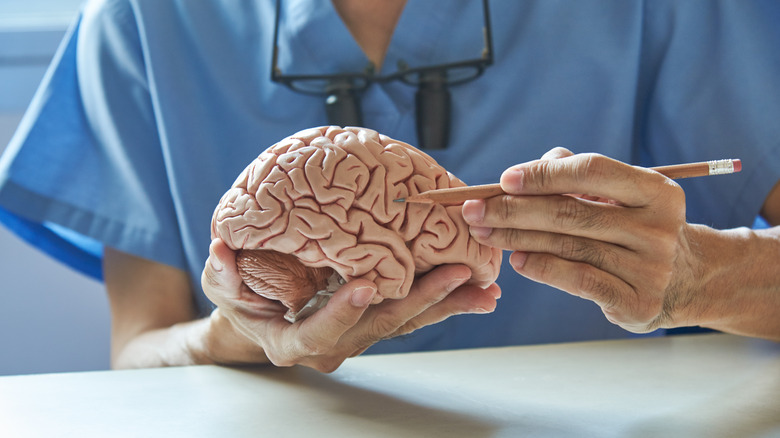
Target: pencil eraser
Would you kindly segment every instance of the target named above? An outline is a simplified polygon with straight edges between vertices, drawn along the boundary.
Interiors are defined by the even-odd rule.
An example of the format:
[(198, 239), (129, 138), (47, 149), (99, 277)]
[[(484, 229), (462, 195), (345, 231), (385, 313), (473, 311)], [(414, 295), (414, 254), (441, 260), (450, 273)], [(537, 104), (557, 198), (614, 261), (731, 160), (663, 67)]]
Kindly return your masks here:
[(741, 159), (733, 159), (733, 164), (734, 172), (740, 172), (742, 169)]

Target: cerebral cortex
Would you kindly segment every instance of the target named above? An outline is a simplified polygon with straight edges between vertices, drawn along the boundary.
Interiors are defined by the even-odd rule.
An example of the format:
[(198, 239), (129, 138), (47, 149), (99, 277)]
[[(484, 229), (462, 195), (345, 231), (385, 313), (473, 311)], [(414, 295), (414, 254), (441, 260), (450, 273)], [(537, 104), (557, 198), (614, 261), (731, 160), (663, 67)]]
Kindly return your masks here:
[(404, 203), (393, 200), (429, 190), (466, 185), (426, 154), (410, 145), (365, 128), (329, 126), (304, 130), (284, 139), (268, 148), (246, 167), (220, 201), (213, 215), (211, 233), (213, 238), (220, 238), (237, 253), (237, 264), (245, 284), (261, 296), (280, 301), (292, 311), (297, 311), (319, 290), (325, 288), (334, 271), (345, 281), (368, 279), (377, 285), (380, 299), (401, 299), (408, 294), (415, 278), (441, 264), (466, 264), (472, 271), (471, 283), (485, 288), (497, 279), (501, 258), (500, 250), (479, 244), (470, 235), (458, 205)]

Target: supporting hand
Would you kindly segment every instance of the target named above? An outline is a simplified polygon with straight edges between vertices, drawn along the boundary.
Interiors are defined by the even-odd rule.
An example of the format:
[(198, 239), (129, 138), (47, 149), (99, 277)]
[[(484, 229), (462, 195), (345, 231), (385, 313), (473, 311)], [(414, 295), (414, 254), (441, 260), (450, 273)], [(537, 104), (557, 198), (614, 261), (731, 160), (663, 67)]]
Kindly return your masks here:
[(474, 286), (463, 285), (471, 276), (469, 268), (462, 265), (441, 266), (415, 281), (407, 297), (400, 300), (385, 300), (377, 305), (370, 305), (376, 291), (376, 285), (367, 280), (353, 280), (337, 290), (326, 306), (304, 320), (291, 324), (282, 318), (287, 309), (280, 304), (257, 295), (244, 285), (236, 268), (235, 255), (221, 240), (215, 239), (210, 246), (210, 256), (203, 271), (202, 284), (207, 295), (218, 307), (213, 311), (211, 328), (206, 345), (212, 360), (218, 363), (258, 362), (258, 357), (262, 355), (277, 366), (304, 365), (325, 372), (332, 372), (347, 358), (361, 353), (378, 341), (410, 332), (460, 313), (484, 313), (492, 311), (500, 294), (498, 286), (494, 284), (484, 290)]

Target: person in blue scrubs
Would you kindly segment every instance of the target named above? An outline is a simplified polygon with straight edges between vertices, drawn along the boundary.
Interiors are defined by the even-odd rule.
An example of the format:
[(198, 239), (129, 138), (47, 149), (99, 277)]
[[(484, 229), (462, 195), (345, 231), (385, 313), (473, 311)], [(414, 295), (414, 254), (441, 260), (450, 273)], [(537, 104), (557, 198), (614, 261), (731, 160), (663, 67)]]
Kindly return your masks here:
[[(194, 363), (304, 365), (328, 372), (356, 353), (378, 353), (620, 338), (682, 326), (701, 326), (754, 336), (779, 339), (780, 273), (774, 266), (780, 229), (747, 229), (759, 213), (772, 225), (780, 224), (779, 158), (780, 80), (780, 8), (772, 1), (725, 2), (627, 1), (578, 2), (491, 0), (492, 62), (478, 78), (451, 87), (449, 139), (445, 149), (425, 151), (468, 184), (500, 182), (510, 195), (465, 203), (463, 213), (476, 239), (509, 250), (497, 285), (484, 290), (464, 285), (470, 274), (466, 266), (442, 266), (417, 280), (408, 298), (369, 305), (377, 290), (373, 283), (359, 279), (343, 286), (325, 308), (300, 323), (287, 324), (278, 306), (247, 291), (236, 271), (234, 255), (220, 240), (210, 242), (209, 229), (213, 208), (243, 168), (268, 146), (299, 130), (328, 123), (324, 97), (300, 92), (270, 78), (273, 66), (286, 75), (334, 75), (367, 71), (386, 78), (403, 68), (446, 64), (480, 57), (484, 48), (482, 2), (475, 0), (284, 0), (200, 1), (150, 0), (90, 0), (65, 39), (0, 164), (0, 217), (5, 225), (65, 263), (105, 281), (113, 319), (112, 364), (116, 367), (158, 366)], [(397, 80), (372, 82), (359, 92), (361, 125), (419, 146), (414, 86)], [(675, 183), (642, 167), (741, 157), (744, 171), (734, 175), (691, 179)]]

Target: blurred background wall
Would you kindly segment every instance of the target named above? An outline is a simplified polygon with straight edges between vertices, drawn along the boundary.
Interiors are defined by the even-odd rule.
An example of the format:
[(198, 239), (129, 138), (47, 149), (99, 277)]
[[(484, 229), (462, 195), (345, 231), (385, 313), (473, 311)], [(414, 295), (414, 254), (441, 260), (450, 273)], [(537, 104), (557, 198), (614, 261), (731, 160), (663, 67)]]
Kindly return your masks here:
[[(109, 368), (109, 336), (110, 324), (107, 300), (101, 284), (63, 266), (34, 249), (0, 226), (0, 375), (79, 371), (105, 369)], [(82, 0), (0, 0), (0, 152), (6, 147), (69, 24), (75, 18)]]

